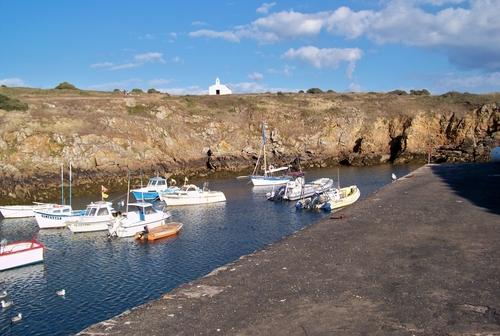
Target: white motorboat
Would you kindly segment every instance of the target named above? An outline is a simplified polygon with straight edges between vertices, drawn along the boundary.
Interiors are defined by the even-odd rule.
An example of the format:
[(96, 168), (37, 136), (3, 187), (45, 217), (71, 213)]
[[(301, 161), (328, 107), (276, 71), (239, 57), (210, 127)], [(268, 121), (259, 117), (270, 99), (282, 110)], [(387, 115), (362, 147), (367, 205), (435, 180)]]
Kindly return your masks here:
[(9, 243), (4, 240), (0, 243), (0, 271), (36, 263), (43, 261), (44, 255), (44, 245), (36, 240), (24, 241), (20, 241)]
[(34, 210), (44, 210), (49, 209), (55, 204), (44, 203), (40, 203), (34, 202), (34, 205), (10, 205), (0, 206), (0, 211), (1, 215), (5, 218), (18, 218), (35, 217)]
[(66, 222), (67, 227), (74, 233), (101, 231), (108, 230), (108, 226), (112, 224), (115, 219), (116, 212), (113, 208), (111, 202), (99, 201), (97, 202), (93, 202), (88, 205), (83, 216), (77, 217), (76, 219), (72, 220)]
[(135, 203), (131, 203), (127, 205), (128, 210), (120, 217), (116, 218), (113, 224), (108, 229), (110, 237), (133, 237), (136, 233), (159, 226), (165, 223), (167, 219), (171, 216), (170, 212), (166, 211), (157, 210), (153, 208), (152, 204), (145, 202), (137, 202)]
[(76, 210), (74, 211), (70, 205), (56, 205), (51, 208), (46, 210), (34, 210), (36, 221), (40, 229), (53, 228), (61, 228), (66, 227), (67, 222), (75, 220), (80, 217), (84, 215), (84, 210)]
[(208, 203), (225, 202), (226, 198), (223, 192), (219, 191), (210, 191), (205, 183), (204, 189), (201, 189), (195, 185), (190, 184), (182, 186), (180, 190), (176, 192), (172, 193), (164, 193), (160, 195), (160, 199), (165, 202), (168, 206), (185, 205), (207, 204)]
[(333, 188), (334, 179), (328, 178), (321, 178), (313, 181), (309, 183), (305, 183), (305, 179), (303, 177), (299, 177), (292, 181), (289, 181), (286, 185), (281, 187), (277, 189), (273, 189), (271, 192), (266, 194), (269, 200), (291, 200), (289, 201), (297, 200), (303, 198), (310, 197), (316, 194), (321, 194)]
[(159, 198), (160, 193), (166, 193), (178, 191), (180, 187), (172, 186), (169, 187), (165, 178), (159, 177), (154, 177), (149, 179), (147, 186), (142, 188), (132, 189), (131, 191), (137, 201), (153, 201)]

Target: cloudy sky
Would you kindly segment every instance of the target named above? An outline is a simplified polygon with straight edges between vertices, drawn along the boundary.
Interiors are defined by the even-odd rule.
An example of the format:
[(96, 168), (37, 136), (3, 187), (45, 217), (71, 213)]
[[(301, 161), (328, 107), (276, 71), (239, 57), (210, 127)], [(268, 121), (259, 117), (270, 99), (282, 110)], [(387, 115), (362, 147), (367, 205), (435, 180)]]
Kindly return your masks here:
[(50, 88), (63, 81), (68, 81), (80, 88), (103, 90), (141, 88), (155, 88), (174, 94), (204, 94), (217, 76), (236, 92), (294, 91), (314, 87), (341, 92), (358, 91), (387, 91), (395, 89), (427, 89), (436, 94), (453, 90), (482, 93), (500, 90), (500, 0), (436, 0), (272, 1), (268, 2), (245, 0), (197, 1), (103, 1), (97, 0), (75, 1), (0, 0), (1, 21), (0, 85)]

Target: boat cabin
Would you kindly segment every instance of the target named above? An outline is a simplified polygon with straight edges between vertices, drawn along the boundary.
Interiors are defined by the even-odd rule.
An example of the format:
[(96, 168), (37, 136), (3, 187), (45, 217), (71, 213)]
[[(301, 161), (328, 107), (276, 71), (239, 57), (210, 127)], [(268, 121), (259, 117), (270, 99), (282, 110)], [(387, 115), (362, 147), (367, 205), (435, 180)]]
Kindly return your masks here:
[(149, 179), (147, 187), (156, 187), (167, 186), (167, 180), (161, 177), (154, 177)]
[(185, 185), (180, 188), (179, 193), (197, 192), (199, 191), (199, 188), (195, 185), (191, 184), (189, 185)]
[(144, 202), (139, 202), (137, 203), (129, 203), (128, 208), (128, 213), (127, 213), (130, 218), (131, 213), (132, 214), (138, 217), (142, 222), (143, 219), (144, 221), (146, 216), (152, 214), (157, 213), (157, 212), (152, 206), (152, 204)]
[(113, 208), (112, 207), (112, 203), (108, 202), (94, 202), (90, 204), (89, 204), (86, 209), (84, 215), (85, 216), (89, 217), (100, 216), (104, 216), (113, 215), (115, 212)]

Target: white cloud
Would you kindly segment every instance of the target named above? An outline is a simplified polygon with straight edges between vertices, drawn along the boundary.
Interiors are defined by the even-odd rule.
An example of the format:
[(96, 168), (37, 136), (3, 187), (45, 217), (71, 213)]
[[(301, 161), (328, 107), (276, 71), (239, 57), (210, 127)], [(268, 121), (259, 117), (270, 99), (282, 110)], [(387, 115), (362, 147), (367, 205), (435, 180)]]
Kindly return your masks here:
[(155, 35), (148, 33), (144, 35), (139, 37), (139, 39), (151, 40), (155, 39)]
[(165, 93), (168, 93), (172, 95), (185, 95), (189, 94), (194, 95), (199, 95), (208, 94), (208, 89), (203, 89), (198, 86), (194, 85), (194, 86), (183, 87), (171, 88), (159, 88), (158, 90)]
[(99, 63), (95, 63), (90, 65), (91, 68), (108, 68), (113, 66), (114, 64), (111, 62), (103, 62)]
[(295, 67), (287, 65), (286, 65), (281, 69), (269, 68), (267, 71), (272, 74), (276, 74), (283, 75), (287, 77), (288, 77), (292, 76), (293, 72), (292, 72), (295, 68)]
[(154, 62), (161, 63), (165, 63), (162, 53), (156, 52), (149, 52), (147, 53), (139, 54), (134, 56), (134, 59), (138, 62), (142, 64), (145, 63), (156, 63)]
[(254, 72), (250, 74), (249, 73), (248, 78), (254, 81), (259, 81), (263, 79), (264, 78), (263, 74), (262, 74), (258, 72)]
[(117, 81), (98, 84), (92, 85), (88, 87), (89, 89), (96, 90), (111, 90), (118, 89), (122, 90), (126, 89), (130, 89), (134, 86), (140, 85), (142, 82), (142, 80), (137, 78), (130, 78), (132, 79), (128, 79), (121, 81)]
[(272, 7), (276, 5), (276, 2), (273, 2), (269, 3), (264, 3), (259, 7), (256, 10), (257, 13), (266, 14), (267, 14)]
[(133, 68), (137, 67), (143, 64), (141, 63), (129, 63), (131, 62), (127, 63), (116, 65), (109, 67), (110, 70), (117, 70)]
[[(254, 39), (262, 43), (274, 43), (282, 40), (315, 36), (324, 31), (350, 39), (364, 37), (378, 44), (395, 43), (429, 49), (447, 55), (451, 62), (462, 67), (500, 70), (500, 21), (498, 17), (500, 10), (500, 1), (488, 0), (386, 0), (381, 2), (383, 7), (378, 10), (354, 10), (344, 6), (328, 11), (309, 13), (303, 13), (292, 10), (272, 13), (256, 20), (224, 31), (202, 30), (191, 32), (188, 36), (195, 37), (220, 38), (232, 42), (238, 42), (245, 38)], [(429, 5), (436, 7), (428, 9)]]
[(211, 30), (204, 29), (188, 33), (190, 37), (201, 37), (214, 38), (218, 38), (226, 40), (232, 42), (239, 42), (240, 38), (234, 32), (228, 31), (217, 31)]
[(437, 86), (442, 89), (449, 90), (464, 90), (482, 88), (489, 88), (498, 91), (498, 88), (500, 88), (500, 72), (494, 72), (487, 74), (460, 75), (453, 73), (447, 74), (439, 79), (437, 83)]
[(353, 83), (350, 83), (349, 87), (349, 91), (354, 92), (361, 92), (362, 89), (360, 85), (357, 83), (351, 82)]
[(22, 79), (18, 78), (7, 78), (3, 79), (0, 79), (0, 85), (3, 85), (11, 87), (22, 87), (26, 85), (24, 81)]
[(157, 86), (168, 84), (172, 82), (172, 80), (168, 79), (164, 79), (160, 78), (158, 79), (153, 79), (148, 82), (149, 85), (154, 87)]
[(181, 57), (177, 56), (174, 57), (170, 60), (175, 63), (183, 63), (183, 59)]
[(165, 63), (162, 53), (156, 52), (150, 52), (146, 53), (138, 54), (133, 57), (135, 61), (117, 64), (110, 62), (105, 62), (95, 63), (90, 65), (91, 68), (101, 68), (111, 70), (118, 70), (134, 68), (139, 67), (147, 63)]
[(198, 21), (193, 21), (191, 24), (191, 25), (196, 26), (206, 26), (207, 24), (206, 22), (197, 20)]
[(298, 59), (310, 64), (319, 69), (324, 68), (337, 68), (341, 62), (348, 62), (347, 72), (347, 76), (351, 78), (357, 61), (362, 58), (362, 53), (361, 49), (355, 48), (346, 48), (342, 49), (336, 48), (325, 48), (321, 49), (313, 46), (309, 46), (296, 49), (290, 49), (282, 55), (283, 57), (289, 59)]

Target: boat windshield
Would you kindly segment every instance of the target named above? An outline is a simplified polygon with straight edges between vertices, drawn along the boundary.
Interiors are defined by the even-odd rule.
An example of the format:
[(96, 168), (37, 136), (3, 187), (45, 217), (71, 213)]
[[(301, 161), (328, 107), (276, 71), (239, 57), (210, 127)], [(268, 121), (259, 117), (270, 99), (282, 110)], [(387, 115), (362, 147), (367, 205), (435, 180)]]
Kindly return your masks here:
[(100, 208), (97, 214), (97, 216), (104, 216), (109, 214), (109, 212), (107, 208)]
[(85, 216), (94, 216), (96, 212), (97, 209), (94, 207), (87, 207), (85, 214)]
[(148, 184), (148, 186), (155, 186), (157, 182), (156, 180), (150, 180)]
[(166, 185), (166, 181), (162, 180), (158, 180), (160, 181), (157, 181), (157, 185), (160, 186)]

